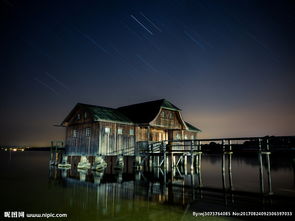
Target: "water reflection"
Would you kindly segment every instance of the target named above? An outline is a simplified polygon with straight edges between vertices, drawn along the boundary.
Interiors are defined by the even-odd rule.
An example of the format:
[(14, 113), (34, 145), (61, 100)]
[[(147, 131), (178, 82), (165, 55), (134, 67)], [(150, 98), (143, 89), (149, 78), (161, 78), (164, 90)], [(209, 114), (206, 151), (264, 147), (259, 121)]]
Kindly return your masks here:
[(2, 208), (9, 211), (17, 208), (27, 212), (55, 212), (68, 213), (71, 220), (92, 220), (108, 220), (122, 218), (122, 220), (195, 220), (191, 212), (196, 211), (255, 211), (259, 210), (270, 211), (292, 211), (294, 207), (295, 188), (294, 181), (294, 156), (290, 154), (279, 155), (275, 154), (267, 155), (243, 155), (201, 154), (196, 156), (191, 167), (191, 162), (188, 158), (186, 167), (179, 160), (179, 165), (171, 170), (164, 170), (158, 167), (153, 167), (148, 170), (135, 171), (132, 162), (125, 163), (123, 170), (116, 170), (110, 166), (100, 173), (89, 170), (65, 169), (60, 169), (53, 167), (48, 168), (49, 154), (44, 152), (27, 152), (12, 153), (11, 161), (8, 153), (0, 153), (1, 188)]
[[(85, 203), (85, 198), (89, 199), (94, 197), (87, 194), (90, 189), (95, 192), (95, 201), (96, 207), (101, 209), (100, 211), (103, 215), (120, 213), (122, 209), (126, 210), (133, 211), (138, 203), (146, 204), (147, 207), (150, 204), (171, 205), (175, 205), (183, 210), (210, 210), (214, 211), (235, 210), (262, 210), (266, 209), (271, 210), (276, 210), (282, 208), (285, 210), (292, 210), (294, 206), (291, 200), (286, 200), (283, 190), (287, 190), (289, 197), (294, 195), (293, 180), (292, 175), (294, 166), (291, 159), (287, 176), (280, 170), (271, 171), (271, 160), (269, 154), (259, 154), (256, 158), (257, 162), (248, 164), (244, 162), (254, 162), (255, 160), (251, 155), (253, 161), (243, 160), (238, 156), (227, 154), (212, 156), (199, 154), (191, 163), (195, 166), (180, 164), (171, 170), (164, 170), (158, 167), (154, 167), (147, 171), (137, 171), (132, 169), (132, 167), (122, 170), (114, 170), (108, 169), (103, 172), (92, 172), (91, 170), (59, 169), (51, 166), (49, 179), (51, 183), (61, 185), (67, 189), (72, 190), (71, 199), (81, 199), (76, 203)], [(275, 191), (273, 190), (272, 179), (272, 172), (277, 178), (278, 174), (285, 179), (285, 186), (279, 186), (280, 182), (275, 182)], [(251, 187), (244, 189), (241, 183), (245, 183), (245, 177), (249, 182), (245, 184)], [(214, 180), (215, 185), (210, 185), (210, 180)], [(220, 171), (220, 176), (216, 173), (217, 169)], [(291, 179), (292, 187), (288, 187)]]

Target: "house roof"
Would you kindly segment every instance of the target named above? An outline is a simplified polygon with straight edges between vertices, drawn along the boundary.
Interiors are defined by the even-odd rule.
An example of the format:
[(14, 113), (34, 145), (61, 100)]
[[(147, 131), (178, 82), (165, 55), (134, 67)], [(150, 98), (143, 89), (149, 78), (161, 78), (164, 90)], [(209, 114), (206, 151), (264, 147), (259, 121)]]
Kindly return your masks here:
[(88, 104), (78, 103), (70, 113), (65, 119), (62, 124), (69, 121), (73, 113), (79, 108), (84, 108), (89, 111), (92, 115), (93, 116), (93, 120), (98, 121), (100, 120), (113, 121), (125, 123), (134, 123), (129, 118), (116, 109), (105, 107), (93, 105)]
[(133, 121), (116, 109), (106, 107), (91, 105), (89, 105), (81, 104), (85, 106), (87, 110), (88, 110), (93, 114), (94, 118), (94, 120), (99, 121), (97, 120), (102, 120), (115, 121), (120, 122), (133, 123)]
[(188, 130), (192, 131), (201, 132), (201, 130), (199, 129), (187, 122), (185, 122), (186, 126), (187, 126)]
[[(147, 102), (130, 105), (117, 108), (116, 109), (107, 107), (92, 105), (88, 104), (78, 103), (74, 108), (68, 115), (62, 123), (63, 125), (70, 120), (71, 116), (75, 113), (78, 108), (84, 108), (90, 112), (93, 116), (93, 120), (98, 121), (102, 120), (126, 123), (147, 124), (154, 120), (158, 114), (161, 108), (163, 108), (171, 110), (180, 111), (180, 109), (165, 99), (160, 99), (162, 100), (158, 100)], [(200, 130), (187, 122), (184, 122), (188, 130), (195, 131), (200, 131)]]
[(141, 103), (125, 106), (117, 108), (117, 109), (129, 118), (135, 123), (148, 123), (155, 119), (161, 108), (165, 108), (167, 109), (179, 111), (180, 109), (168, 101), (164, 99), (160, 99), (162, 100), (158, 100), (147, 102)]

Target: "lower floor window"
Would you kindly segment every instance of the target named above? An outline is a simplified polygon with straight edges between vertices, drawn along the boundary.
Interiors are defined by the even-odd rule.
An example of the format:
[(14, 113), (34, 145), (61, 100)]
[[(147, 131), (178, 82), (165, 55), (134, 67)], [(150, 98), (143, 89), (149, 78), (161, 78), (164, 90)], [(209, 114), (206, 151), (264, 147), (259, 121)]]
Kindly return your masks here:
[(88, 138), (91, 134), (91, 129), (90, 128), (86, 128), (86, 133), (85, 133)]
[(78, 134), (77, 130), (75, 128), (73, 131), (73, 137), (75, 137), (76, 138)]

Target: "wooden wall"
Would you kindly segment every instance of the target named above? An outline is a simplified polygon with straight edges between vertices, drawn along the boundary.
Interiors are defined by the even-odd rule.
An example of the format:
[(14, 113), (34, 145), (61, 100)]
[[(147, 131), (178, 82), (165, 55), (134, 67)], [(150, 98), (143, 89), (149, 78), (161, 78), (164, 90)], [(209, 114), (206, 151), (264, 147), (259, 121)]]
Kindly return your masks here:
[[(135, 127), (132, 125), (116, 123), (106, 122), (100, 122), (100, 134), (101, 140), (100, 145), (100, 149), (99, 153), (103, 155), (115, 155), (119, 154), (124, 153), (124, 154), (131, 153), (133, 154), (135, 145)], [(130, 130), (133, 130), (133, 134), (130, 134)], [(105, 129), (108, 128), (110, 129)]]
[[(66, 132), (66, 153), (69, 155), (95, 155), (98, 153), (99, 141), (99, 123), (87, 123), (83, 124), (77, 124), (67, 127)], [(86, 130), (90, 130), (90, 136), (86, 136)], [(74, 137), (74, 129), (76, 132), (76, 137)]]
[(180, 113), (177, 111), (173, 111), (165, 109), (161, 109), (161, 110), (157, 118), (151, 122), (151, 125), (157, 126), (161, 126), (166, 128), (167, 129), (184, 129), (184, 126), (182, 121), (180, 118)]
[(150, 131), (150, 140), (153, 141), (159, 141), (168, 140), (168, 132), (167, 132), (163, 129), (151, 128)]
[(147, 141), (148, 137), (148, 131), (147, 127), (136, 127), (136, 139), (137, 143), (139, 141)]
[[(66, 129), (66, 153), (69, 155), (96, 155), (98, 151), (99, 141), (98, 130), (99, 132), (99, 123), (93, 121), (92, 114), (82, 108), (76, 111), (71, 117), (69, 121), (68, 125)], [(88, 130), (90, 136), (86, 136), (86, 130)], [(75, 132), (75, 137), (74, 135)]]
[[(86, 155), (94, 156), (98, 154), (107, 155), (112, 155), (125, 154), (133, 155), (136, 145), (145, 144), (147, 143), (148, 139), (155, 142), (164, 140), (168, 140), (168, 130), (173, 129), (173, 139), (197, 139), (197, 133), (183, 130), (184, 128), (183, 123), (178, 112), (165, 109), (162, 109), (159, 115), (151, 124), (156, 126), (151, 126), (149, 130), (147, 126), (141, 127), (128, 124), (112, 122), (93, 122), (91, 114), (82, 109), (76, 111), (78, 112), (73, 114), (66, 129), (66, 153), (71, 156), (77, 156)], [(87, 136), (87, 131), (91, 133)]]

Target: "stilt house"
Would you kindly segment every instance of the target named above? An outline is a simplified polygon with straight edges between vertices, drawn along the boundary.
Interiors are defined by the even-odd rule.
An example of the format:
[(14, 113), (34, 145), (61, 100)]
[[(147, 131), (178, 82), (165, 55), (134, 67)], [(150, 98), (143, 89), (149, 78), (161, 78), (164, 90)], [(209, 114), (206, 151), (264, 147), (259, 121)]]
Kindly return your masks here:
[(67, 156), (85, 156), (108, 155), (117, 155), (121, 154), (128, 155), (133, 155), (141, 148), (146, 147), (148, 143), (170, 140), (191, 140), (196, 139), (200, 130), (187, 122), (183, 118), (180, 109), (165, 99), (130, 105), (117, 108), (111, 108), (79, 103), (75, 106), (62, 123), (66, 130), (65, 150)]

